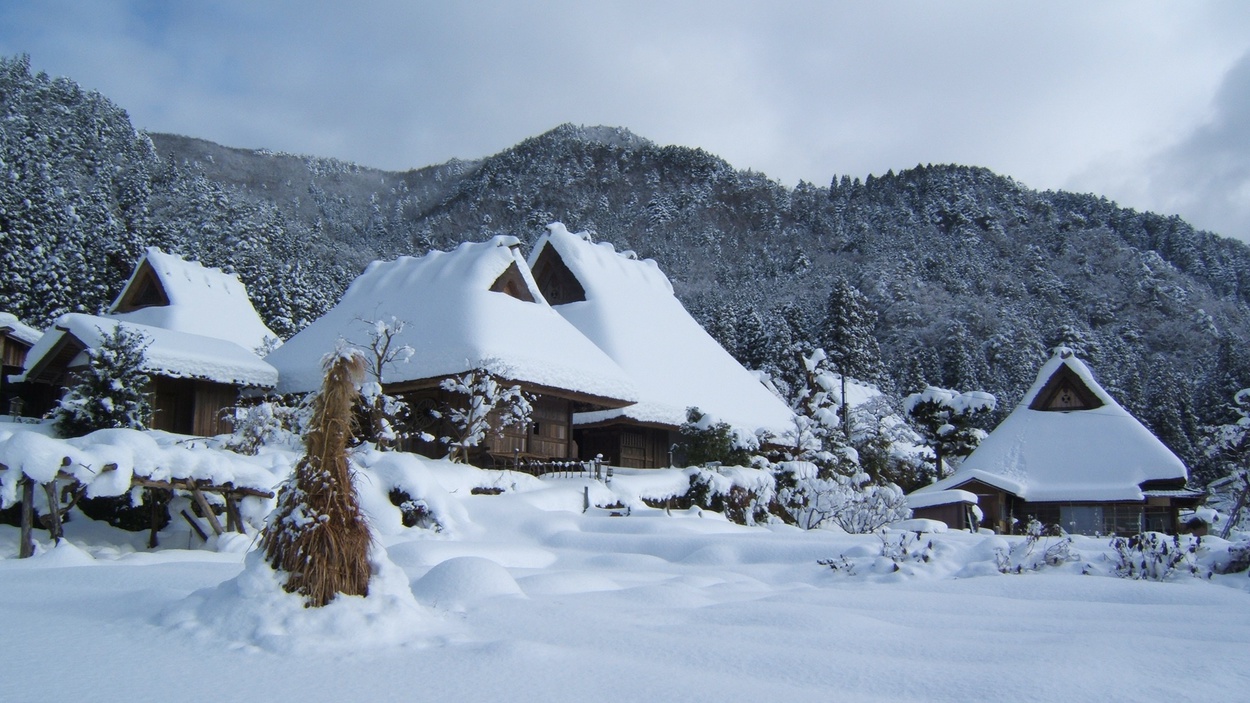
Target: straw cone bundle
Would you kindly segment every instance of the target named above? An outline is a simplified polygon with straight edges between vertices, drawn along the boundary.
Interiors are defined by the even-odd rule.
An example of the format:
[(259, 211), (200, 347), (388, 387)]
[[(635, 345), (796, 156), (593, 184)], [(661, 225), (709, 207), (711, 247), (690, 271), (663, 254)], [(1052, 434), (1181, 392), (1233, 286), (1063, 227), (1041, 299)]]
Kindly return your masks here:
[(322, 390), (314, 402), (312, 425), (305, 438), (306, 453), (297, 466), (293, 477), (280, 491), (277, 506), (266, 529), (262, 544), (268, 564), (288, 575), (284, 590), (305, 596), (307, 607), (323, 607), (339, 593), (366, 596), (371, 572), (368, 557), (372, 535), (358, 505), (349, 469), (346, 448), (354, 428), (353, 406), (358, 396), (356, 381), (363, 373), (364, 359), (359, 353), (337, 353), (327, 360), (327, 371)]

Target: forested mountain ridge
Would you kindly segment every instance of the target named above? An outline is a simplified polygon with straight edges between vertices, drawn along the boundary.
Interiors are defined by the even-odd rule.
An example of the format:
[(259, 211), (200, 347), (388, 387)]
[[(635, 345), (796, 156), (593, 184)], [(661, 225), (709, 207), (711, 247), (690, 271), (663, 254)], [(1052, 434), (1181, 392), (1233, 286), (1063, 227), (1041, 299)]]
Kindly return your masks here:
[(493, 156), (394, 173), (328, 159), (234, 149), (187, 137), (137, 133), (122, 109), (67, 80), (31, 73), (27, 58), (0, 59), (0, 255), (6, 274), (0, 290), (6, 309), (39, 326), (65, 311), (95, 312), (113, 298), (144, 246), (153, 245), (240, 273), (272, 329), (289, 336), (331, 305), (367, 262), (508, 232), (530, 242), (553, 220), (658, 261), (686, 305), (740, 360), (775, 371), (792, 364), (795, 343), (819, 343), (832, 282), (843, 277), (864, 292), (877, 317), (884, 376), (875, 380), (902, 394), (928, 384), (993, 391), (1006, 411), (1028, 386), (1049, 347), (1061, 340), (1080, 349), (1108, 389), (1193, 465), (1202, 465), (1198, 444), (1204, 424), (1224, 421), (1233, 391), (1250, 384), (1250, 249), (1239, 242), (1195, 230), (1179, 218), (1134, 212), (1095, 196), (1035, 191), (982, 168), (928, 165), (867, 179), (832, 177), (829, 188), (803, 183), (792, 189), (697, 149), (657, 145), (625, 130), (564, 125)]

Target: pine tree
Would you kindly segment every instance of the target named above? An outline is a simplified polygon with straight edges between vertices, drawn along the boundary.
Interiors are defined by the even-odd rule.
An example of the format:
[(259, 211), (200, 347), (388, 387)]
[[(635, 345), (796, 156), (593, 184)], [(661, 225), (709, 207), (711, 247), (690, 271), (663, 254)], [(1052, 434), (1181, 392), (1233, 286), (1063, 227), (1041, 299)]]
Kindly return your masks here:
[(830, 364), (840, 377), (843, 433), (849, 442), (851, 434), (850, 417), (847, 406), (846, 386), (848, 377), (866, 381), (878, 380), (883, 373), (879, 345), (873, 333), (878, 317), (869, 307), (867, 298), (844, 278), (838, 277), (834, 282), (827, 303), (827, 311), (823, 329), (824, 350)]
[(52, 415), (56, 430), (62, 437), (78, 437), (99, 429), (114, 428), (145, 429), (152, 412), (146, 393), (150, 379), (143, 369), (146, 348), (150, 343), (143, 333), (128, 329), (119, 324), (109, 333), (103, 333), (99, 346), (87, 349), (88, 366), (78, 374), (77, 382), (59, 402)]
[(978, 426), (996, 408), (996, 401), (993, 395), (976, 391), (959, 394), (952, 391), (931, 386), (919, 393), (911, 394), (904, 399), (904, 409), (924, 440), (924, 444), (934, 451), (935, 477), (942, 478), (944, 460), (951, 457), (966, 457), (977, 447), (986, 432)]

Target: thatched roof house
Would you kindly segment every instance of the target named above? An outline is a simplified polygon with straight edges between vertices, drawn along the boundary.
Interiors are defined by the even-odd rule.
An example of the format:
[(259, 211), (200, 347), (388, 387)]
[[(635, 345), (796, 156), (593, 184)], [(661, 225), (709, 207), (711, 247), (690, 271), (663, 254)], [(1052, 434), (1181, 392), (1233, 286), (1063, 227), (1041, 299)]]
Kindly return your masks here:
[(26, 324), (10, 313), (0, 312), (0, 413), (10, 412), (10, 401), (16, 396), (8, 379), (10, 375), (19, 375), (23, 369), (29, 350), (41, 338), (42, 332)]
[(29, 352), (21, 379), (36, 415), (48, 410), (73, 381), (73, 373), (87, 364), (86, 350), (94, 348), (119, 325), (144, 335), (150, 343), (145, 352), (144, 370), (152, 377), (153, 428), (186, 434), (209, 435), (225, 431), (220, 411), (235, 404), (242, 388), (272, 389), (277, 383), (277, 371), (252, 351), (276, 336), (261, 322), (239, 278), (150, 248), (106, 315), (63, 314)]
[(677, 428), (686, 420), (688, 407), (694, 407), (744, 432), (768, 431), (777, 435), (793, 427), (791, 411), (749, 371), (744, 368), (693, 319), (674, 295), (671, 283), (653, 260), (638, 260), (631, 252), (619, 253), (608, 243), (592, 244), (587, 236), (569, 233), (563, 225), (556, 222), (537, 243), (529, 259), (538, 287), (556, 310), (626, 371), (638, 388), (638, 403), (610, 410), (578, 413), (575, 417), (576, 432), (583, 456), (604, 455), (610, 462), (624, 466), (651, 467), (666, 465)]
[[(442, 402), (438, 385), (445, 379), (480, 367), (537, 395), (532, 426), (513, 430), (490, 440), (489, 451), (503, 456), (520, 453), (556, 458), (576, 456), (571, 433), (571, 419), (574, 409), (621, 407), (637, 399), (634, 384), (613, 361), (547, 304), (519, 251), (517, 239), (500, 235), (486, 242), (462, 244), (452, 251), (433, 251), (421, 257), (404, 257), (388, 262), (374, 262), (351, 284), (338, 304), (266, 358), (280, 371), (279, 392), (312, 392), (321, 382), (321, 358), (342, 342), (369, 349), (376, 322), (404, 324), (392, 344), (411, 346), (415, 352), (407, 362), (387, 365), (381, 380), (386, 393), (405, 395), (418, 414), (418, 422)], [(434, 453), (438, 448), (415, 443), (408, 448)]]
[[(956, 488), (975, 494), (984, 517), (982, 525), (1006, 533), (1032, 516), (1047, 524), (1058, 524), (1069, 532), (1089, 534), (1132, 533), (1145, 529), (1171, 531), (1177, 527), (1177, 509), (1195, 504), (1202, 494), (1185, 488), (1189, 472), (1179, 458), (1107, 393), (1088, 368), (1070, 349), (1060, 347), (1041, 369), (1036, 380), (1014, 411), (983, 441), (954, 474), (912, 494), (918, 496)], [(924, 508), (916, 508), (917, 517), (925, 517)]]

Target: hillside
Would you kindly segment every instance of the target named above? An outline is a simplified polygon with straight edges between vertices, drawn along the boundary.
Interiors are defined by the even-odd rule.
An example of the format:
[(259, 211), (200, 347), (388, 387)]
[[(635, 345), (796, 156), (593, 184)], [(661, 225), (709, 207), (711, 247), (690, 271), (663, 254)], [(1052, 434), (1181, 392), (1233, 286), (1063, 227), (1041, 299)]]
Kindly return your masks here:
[(1080, 349), (1107, 388), (1190, 463), (1203, 469), (1198, 445), (1204, 424), (1224, 420), (1233, 391), (1250, 384), (1250, 249), (1238, 242), (1195, 230), (1178, 218), (1127, 210), (1096, 196), (1037, 191), (981, 168), (927, 165), (877, 177), (831, 177), (829, 188), (803, 183), (791, 189), (697, 149), (658, 145), (621, 129), (562, 126), (477, 162), (456, 161), (395, 174), (323, 158), (234, 149), (187, 137), (137, 133), (122, 109), (69, 81), (31, 73), (27, 58), (0, 60), (0, 164), (7, 184), (0, 192), (0, 253), (6, 273), (0, 292), (9, 311), (36, 325), (67, 311), (94, 312), (114, 296), (143, 246), (154, 245), (240, 273), (272, 329), (289, 336), (326, 309), (367, 262), (510, 232), (531, 243), (547, 223), (557, 220), (660, 262), (686, 306), (736, 355), (753, 366), (780, 369), (792, 364), (791, 345), (820, 339), (832, 282), (842, 276), (863, 291), (875, 313), (885, 375), (872, 381), (902, 393), (926, 383), (994, 392), (1007, 410), (1026, 388), (1049, 347), (1061, 340)]

